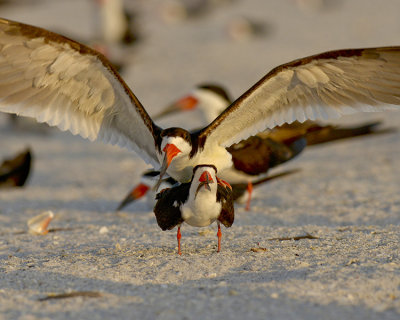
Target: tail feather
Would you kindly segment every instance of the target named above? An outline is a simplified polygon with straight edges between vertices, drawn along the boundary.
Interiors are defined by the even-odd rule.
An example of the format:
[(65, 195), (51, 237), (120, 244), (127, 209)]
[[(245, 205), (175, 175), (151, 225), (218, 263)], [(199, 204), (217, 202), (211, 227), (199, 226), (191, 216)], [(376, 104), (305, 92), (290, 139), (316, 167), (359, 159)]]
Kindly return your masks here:
[(377, 127), (381, 125), (381, 122), (373, 122), (358, 126), (350, 127), (346, 127), (324, 126), (314, 127), (306, 133), (307, 145), (313, 145), (325, 143), (333, 141), (351, 138), (360, 136), (381, 134), (388, 133), (396, 131), (396, 129), (392, 128), (378, 129)]

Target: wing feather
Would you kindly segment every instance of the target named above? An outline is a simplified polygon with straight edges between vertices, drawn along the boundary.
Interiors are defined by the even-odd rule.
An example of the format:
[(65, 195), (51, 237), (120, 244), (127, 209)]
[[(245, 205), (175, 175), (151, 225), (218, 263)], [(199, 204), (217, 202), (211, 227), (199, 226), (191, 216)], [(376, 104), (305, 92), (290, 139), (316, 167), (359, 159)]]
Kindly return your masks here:
[(36, 118), (40, 122), (45, 122), (64, 131), (68, 130), (75, 134), (91, 140), (98, 139), (136, 151), (146, 161), (158, 167), (159, 150), (156, 145), (160, 130), (153, 122), (141, 104), (103, 55), (83, 45), (61, 36), (42, 29), (0, 18), (0, 111)]
[(285, 123), (291, 123), (295, 121), (303, 122), (307, 120), (328, 119), (337, 118), (344, 114), (362, 111), (380, 111), (393, 108), (393, 105), (400, 105), (400, 47), (383, 47), (379, 48), (355, 49), (332, 51), (296, 60), (275, 68), (241, 96), (216, 119), (198, 134), (203, 147), (212, 142), (227, 147), (261, 131)]

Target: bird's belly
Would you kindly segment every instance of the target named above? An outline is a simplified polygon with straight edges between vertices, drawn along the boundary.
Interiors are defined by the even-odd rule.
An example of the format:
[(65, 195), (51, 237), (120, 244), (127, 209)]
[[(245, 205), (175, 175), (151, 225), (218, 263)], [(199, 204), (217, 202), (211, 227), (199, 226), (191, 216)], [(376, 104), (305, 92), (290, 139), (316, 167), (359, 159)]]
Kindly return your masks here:
[(222, 179), (225, 180), (231, 184), (246, 183), (262, 178), (267, 176), (267, 173), (258, 175), (250, 175), (236, 169), (233, 166), (221, 171), (218, 176)]
[(186, 223), (192, 226), (197, 227), (203, 227), (207, 226), (211, 224), (219, 217), (221, 210), (221, 204), (213, 201), (202, 201), (197, 201), (193, 203), (188, 203), (182, 206), (182, 217)]

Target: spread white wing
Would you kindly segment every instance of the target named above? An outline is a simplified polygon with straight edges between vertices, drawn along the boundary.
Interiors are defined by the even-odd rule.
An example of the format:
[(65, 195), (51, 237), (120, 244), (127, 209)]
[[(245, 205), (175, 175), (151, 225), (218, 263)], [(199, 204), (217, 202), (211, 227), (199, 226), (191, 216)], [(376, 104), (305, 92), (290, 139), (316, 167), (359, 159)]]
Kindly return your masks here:
[(116, 144), (135, 151), (147, 162), (159, 166), (156, 144), (160, 130), (153, 122), (141, 104), (104, 56), (83, 45), (61, 36), (42, 29), (0, 18), (0, 111), (36, 118), (40, 122), (45, 122), (52, 126), (57, 126), (63, 131), (68, 130), (91, 140), (100, 139), (107, 143)]
[(385, 47), (381, 48), (358, 49), (333, 51), (297, 60), (280, 66), (274, 69), (240, 97), (215, 120), (199, 133), (200, 146), (215, 143), (227, 147), (261, 131), (285, 123), (290, 123), (296, 120), (303, 122), (308, 119), (312, 120), (321, 119), (337, 118), (342, 115), (359, 111), (377, 111), (400, 105), (400, 47)]

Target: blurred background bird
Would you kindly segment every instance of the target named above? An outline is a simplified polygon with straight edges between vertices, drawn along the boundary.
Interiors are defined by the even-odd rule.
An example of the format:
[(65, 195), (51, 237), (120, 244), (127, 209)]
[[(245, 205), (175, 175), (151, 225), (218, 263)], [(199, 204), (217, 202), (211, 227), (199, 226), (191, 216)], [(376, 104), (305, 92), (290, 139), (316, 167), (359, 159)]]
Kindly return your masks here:
[(5, 160), (1, 163), (0, 168), (0, 188), (23, 187), (26, 183), (31, 171), (32, 166), (33, 158), (31, 151), (28, 147), (27, 149), (19, 153), (15, 156), (11, 158)]

